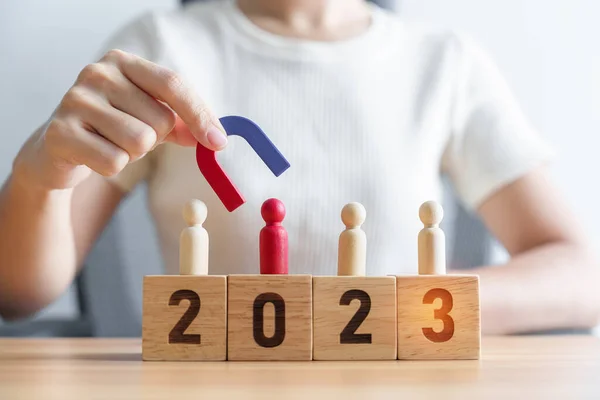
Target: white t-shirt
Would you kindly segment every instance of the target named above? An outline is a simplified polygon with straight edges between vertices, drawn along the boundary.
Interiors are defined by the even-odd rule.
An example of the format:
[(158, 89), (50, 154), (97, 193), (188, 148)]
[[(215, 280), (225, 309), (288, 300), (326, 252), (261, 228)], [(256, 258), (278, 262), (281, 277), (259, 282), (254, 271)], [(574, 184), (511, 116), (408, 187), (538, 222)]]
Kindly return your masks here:
[(196, 167), (195, 149), (164, 144), (110, 180), (128, 192), (142, 180), (148, 183), (149, 203), (157, 228), (167, 273), (178, 273), (179, 234), (183, 228), (182, 205), (193, 197), (206, 202), (210, 214), (205, 224), (210, 236), (210, 274), (259, 273), (258, 236), (264, 224), (259, 211), (262, 203), (271, 196), (282, 200), (288, 210), (284, 223), (289, 236), (289, 273), (336, 274), (338, 237), (343, 228), (339, 214), (344, 204), (356, 200), (364, 205), (368, 214), (364, 227), (368, 240), (367, 272), (369, 276), (417, 272), (417, 234), (422, 227), (417, 210), (424, 200), (441, 200), (441, 174), (448, 174), (464, 204), (473, 209), (497, 189), (521, 176), (549, 158), (550, 150), (529, 125), (492, 61), (470, 40), (453, 32), (410, 23), (373, 6), (371, 27), (359, 36), (338, 42), (317, 42), (281, 37), (262, 30), (245, 17), (233, 0), (202, 2), (178, 11), (145, 15), (118, 33), (107, 46), (129, 51), (179, 72), (219, 116), (241, 115), (259, 124), (292, 166), (276, 179), (242, 138), (231, 137), (227, 148), (218, 154), (218, 160), (245, 197), (246, 204), (229, 214)]

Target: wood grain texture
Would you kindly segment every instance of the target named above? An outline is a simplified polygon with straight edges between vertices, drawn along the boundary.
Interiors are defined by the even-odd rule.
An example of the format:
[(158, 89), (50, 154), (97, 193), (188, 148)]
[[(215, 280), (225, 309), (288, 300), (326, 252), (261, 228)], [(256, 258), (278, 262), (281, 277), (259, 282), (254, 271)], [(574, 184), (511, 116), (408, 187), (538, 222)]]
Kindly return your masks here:
[(395, 360), (397, 355), (396, 348), (396, 278), (392, 277), (330, 276), (332, 277), (313, 277), (313, 356), (315, 360)]
[(397, 290), (398, 359), (478, 359), (480, 355), (480, 340), (481, 334), (479, 292), (479, 280), (478, 276), (460, 275), (446, 275), (442, 276), (427, 275), (423, 276), (396, 276)]
[(140, 339), (0, 339), (0, 399), (31, 400), (47, 399), (66, 400), (99, 399), (123, 400), (174, 399), (180, 400), (221, 399), (301, 400), (308, 399), (403, 399), (418, 400), (445, 399), (600, 399), (600, 339), (589, 336), (563, 336), (482, 337), (482, 358), (478, 361), (342, 361), (320, 362), (213, 362), (205, 363), (187, 362), (145, 363), (141, 361)]
[(345, 204), (340, 215), (345, 228), (339, 235), (338, 246), (338, 276), (365, 276), (366, 272), (367, 242), (366, 234), (361, 227), (366, 218), (366, 211), (363, 205), (356, 202)]
[[(226, 359), (226, 336), (227, 278), (223, 276), (158, 276), (144, 276), (142, 334), (142, 355), (144, 360), (161, 361), (196, 360), (214, 361)], [(199, 304), (197, 315), (191, 314), (193, 310), (192, 301), (185, 295), (198, 294)], [(183, 324), (183, 339), (179, 338), (174, 329), (179, 324)]]
[(200, 225), (184, 228), (180, 234), (179, 271), (180, 275), (208, 275), (209, 271), (209, 237), (207, 231)]
[(182, 211), (182, 215), (187, 227), (183, 229), (180, 235), (179, 270), (180, 275), (208, 275), (209, 271), (209, 235), (202, 225), (205, 221), (207, 217), (207, 206), (201, 201), (196, 199), (192, 199), (185, 204)]
[(445, 235), (443, 231), (439, 226), (443, 218), (443, 209), (441, 205), (434, 201), (427, 201), (420, 206), (419, 213), (420, 220), (425, 225), (418, 235), (418, 267), (419, 275), (444, 275), (446, 272), (446, 264)]
[[(228, 360), (312, 360), (312, 277), (308, 275), (229, 275), (228, 280)], [(284, 326), (283, 340), (281, 335), (282, 322)], [(279, 312), (283, 306), (284, 316)], [(260, 312), (263, 312), (262, 318), (258, 318)], [(262, 345), (258, 343), (262, 339)]]

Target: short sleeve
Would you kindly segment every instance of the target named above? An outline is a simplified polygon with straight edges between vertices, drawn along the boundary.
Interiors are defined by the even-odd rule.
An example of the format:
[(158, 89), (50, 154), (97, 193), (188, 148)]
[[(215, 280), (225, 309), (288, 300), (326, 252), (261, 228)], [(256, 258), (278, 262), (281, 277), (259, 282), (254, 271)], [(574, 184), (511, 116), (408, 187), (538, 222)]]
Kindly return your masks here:
[(503, 77), (489, 56), (472, 39), (456, 36), (457, 59), (457, 76), (451, 120), (451, 131), (442, 162), (443, 171), (447, 173), (463, 203), (471, 209), (476, 208), (489, 196), (502, 187), (518, 179), (535, 168), (549, 161), (555, 153), (550, 145), (543, 140), (533, 128), (525, 116)]
[[(107, 40), (99, 53), (98, 58), (111, 49), (119, 49), (134, 54), (151, 61), (156, 61), (159, 56), (161, 46), (158, 37), (155, 18), (154, 14), (149, 13), (140, 17), (124, 27)], [(108, 181), (116, 185), (125, 192), (133, 190), (137, 184), (148, 179), (152, 173), (153, 165), (152, 161), (154, 154), (150, 153), (144, 157), (127, 165), (122, 171), (113, 176), (106, 178)]]

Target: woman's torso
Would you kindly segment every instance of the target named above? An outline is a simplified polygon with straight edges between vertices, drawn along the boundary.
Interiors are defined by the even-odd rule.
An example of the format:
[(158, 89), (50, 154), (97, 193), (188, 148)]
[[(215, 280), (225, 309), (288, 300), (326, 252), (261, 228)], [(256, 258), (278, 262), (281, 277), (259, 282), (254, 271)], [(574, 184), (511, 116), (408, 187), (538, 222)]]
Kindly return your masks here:
[[(416, 272), (417, 235), (422, 226), (418, 217), (419, 204), (427, 200), (441, 198), (440, 167), (448, 136), (452, 86), (443, 37), (423, 37), (407, 34), (400, 21), (377, 10), (370, 32), (342, 43), (305, 43), (275, 37), (254, 27), (229, 1), (218, 5), (200, 6), (187, 12), (155, 21), (163, 44), (155, 60), (176, 70), (190, 82), (218, 115), (242, 115), (258, 123), (292, 165), (283, 175), (276, 179), (242, 138), (232, 137), (225, 151), (218, 154), (219, 162), (246, 199), (246, 203), (232, 214), (227, 211), (197, 169), (194, 149), (165, 144), (152, 153), (152, 170), (148, 177), (150, 206), (156, 222), (167, 273), (178, 273), (178, 237), (184, 225), (181, 213), (183, 204), (192, 197), (207, 203), (209, 215), (204, 225), (210, 236), (210, 274), (258, 273), (258, 236), (263, 224), (260, 213), (261, 203), (274, 196), (285, 202), (287, 214), (283, 224), (288, 231), (290, 273), (336, 274), (338, 236), (344, 228), (340, 218), (340, 210), (347, 202), (358, 201), (366, 207), (367, 217), (363, 227), (368, 239), (367, 274), (374, 275)], [(418, 40), (430, 40), (426, 47)]]

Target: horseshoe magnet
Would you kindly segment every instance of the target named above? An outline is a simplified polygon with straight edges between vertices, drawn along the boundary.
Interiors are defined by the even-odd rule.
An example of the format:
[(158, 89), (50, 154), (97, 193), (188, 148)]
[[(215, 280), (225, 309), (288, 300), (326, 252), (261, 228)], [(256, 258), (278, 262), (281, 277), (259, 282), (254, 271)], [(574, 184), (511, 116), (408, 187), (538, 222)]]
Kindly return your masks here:
[[(244, 138), (256, 153), (272, 172), (277, 177), (290, 167), (289, 163), (258, 125), (245, 117), (237, 116), (227, 116), (219, 119), (228, 136), (236, 135)], [(198, 167), (205, 178), (229, 212), (232, 212), (244, 203), (245, 199), (229, 178), (216, 159), (216, 152), (208, 149), (198, 142), (196, 149), (196, 158)]]

